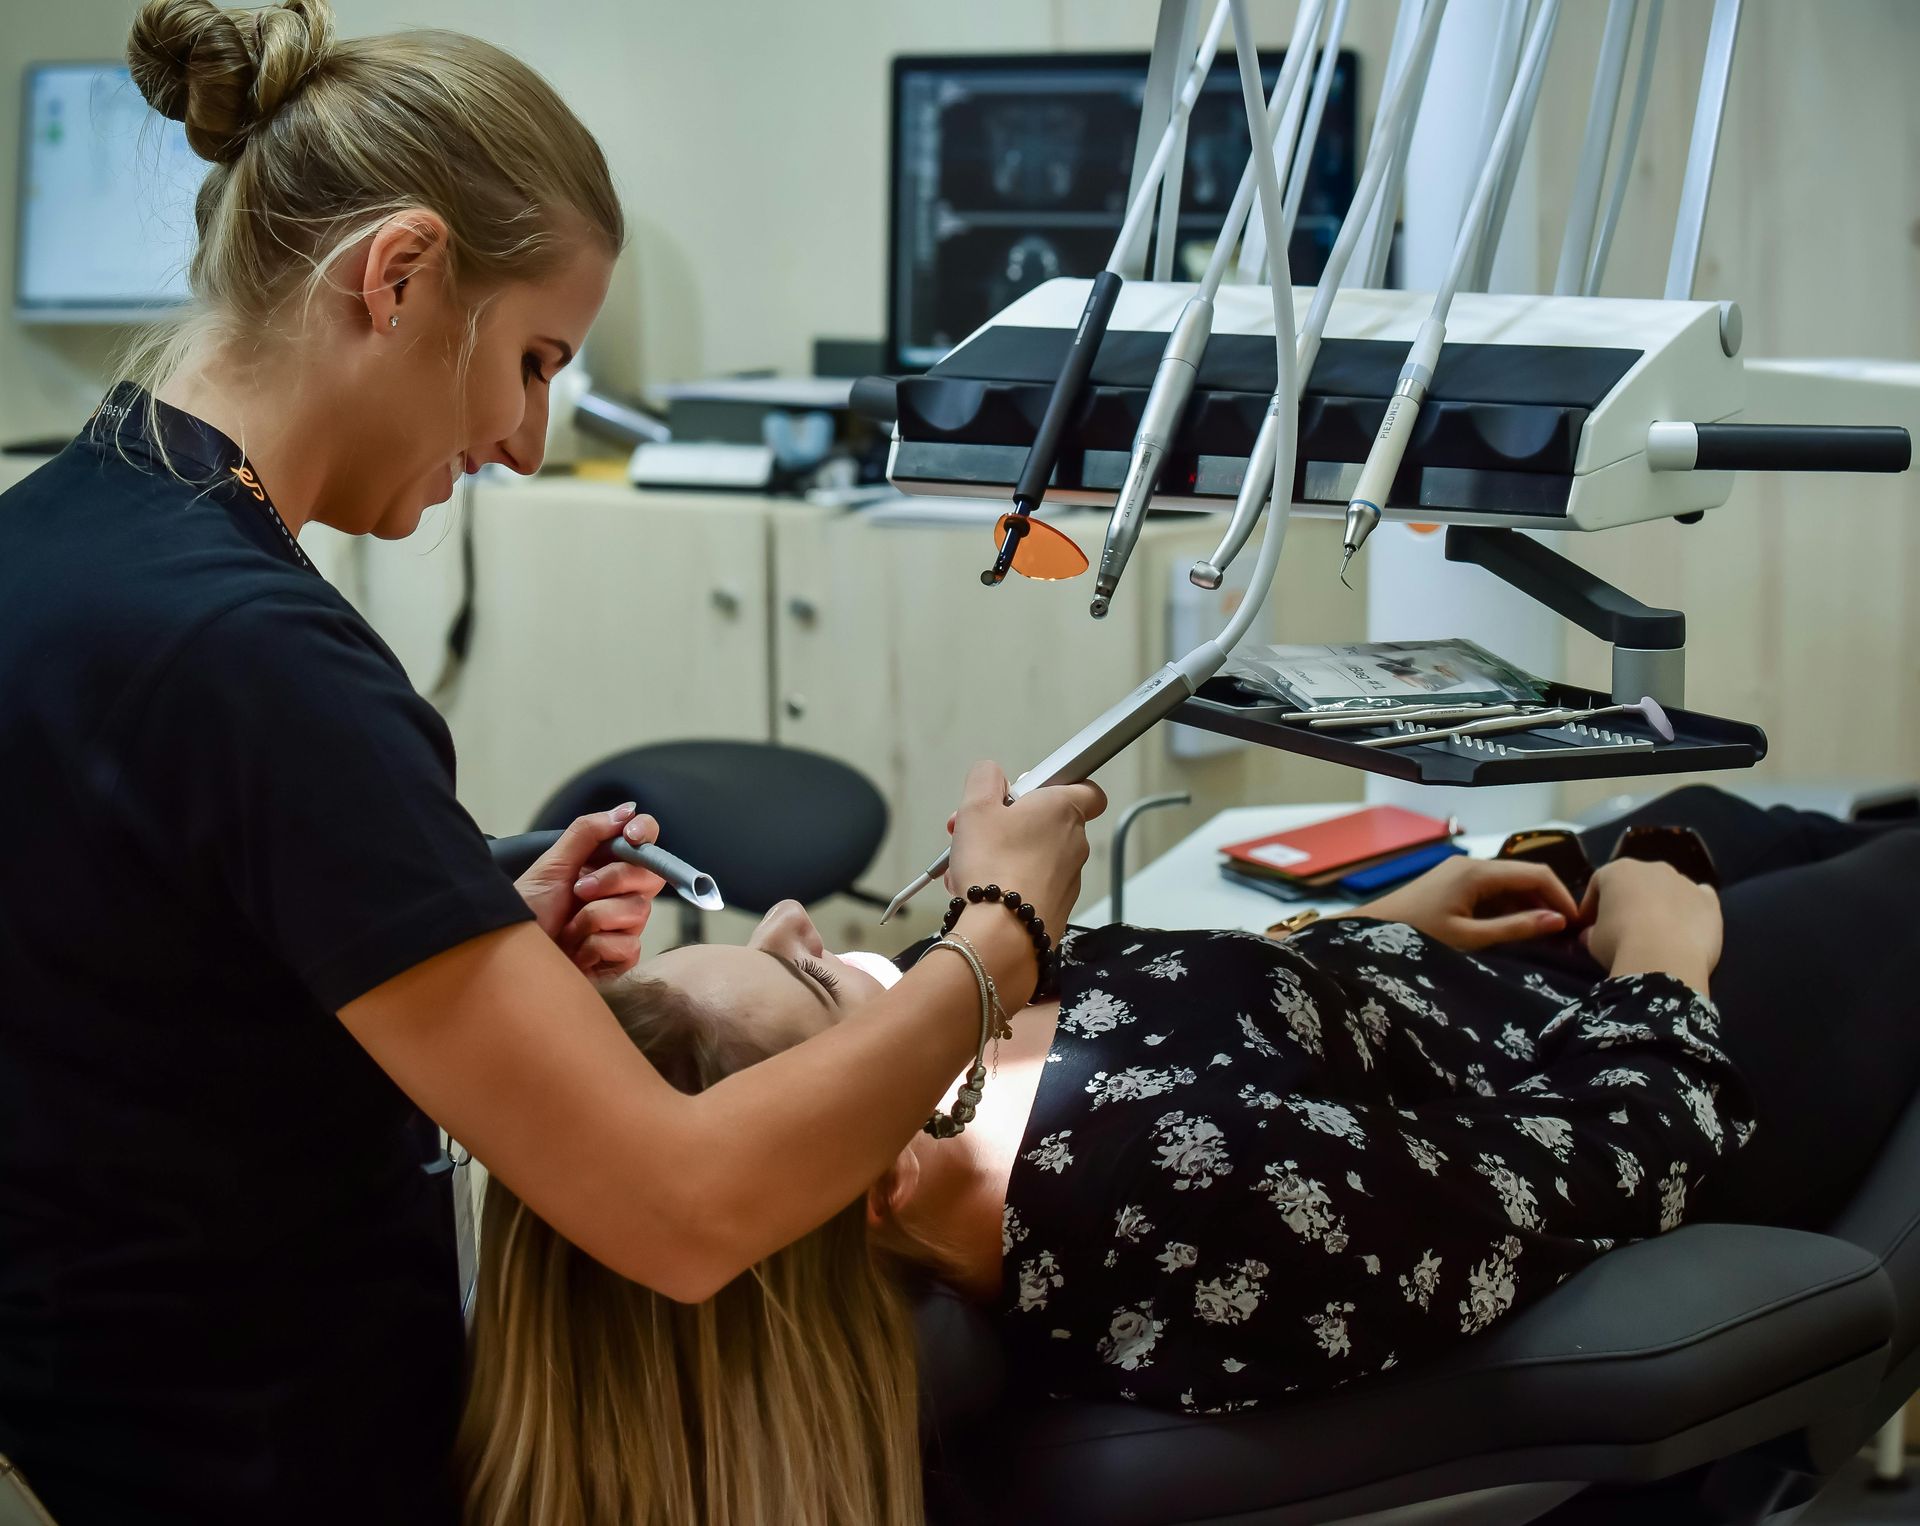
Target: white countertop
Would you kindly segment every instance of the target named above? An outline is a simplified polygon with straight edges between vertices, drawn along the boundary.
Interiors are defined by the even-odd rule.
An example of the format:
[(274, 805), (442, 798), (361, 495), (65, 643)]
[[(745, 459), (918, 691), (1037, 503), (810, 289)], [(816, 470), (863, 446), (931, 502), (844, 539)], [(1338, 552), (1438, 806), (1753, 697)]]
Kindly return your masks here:
[[(1156, 860), (1127, 879), (1123, 900), (1124, 920), (1135, 925), (1172, 929), (1237, 929), (1260, 932), (1281, 919), (1312, 907), (1325, 912), (1352, 906), (1348, 899), (1286, 901), (1230, 883), (1219, 874), (1220, 848), (1227, 844), (1302, 827), (1362, 808), (1354, 801), (1337, 803), (1239, 807), (1220, 812)], [(1500, 846), (1504, 833), (1461, 836), (1460, 845), (1476, 856), (1491, 856)], [(1112, 921), (1110, 898), (1102, 898), (1077, 920), (1091, 927)]]

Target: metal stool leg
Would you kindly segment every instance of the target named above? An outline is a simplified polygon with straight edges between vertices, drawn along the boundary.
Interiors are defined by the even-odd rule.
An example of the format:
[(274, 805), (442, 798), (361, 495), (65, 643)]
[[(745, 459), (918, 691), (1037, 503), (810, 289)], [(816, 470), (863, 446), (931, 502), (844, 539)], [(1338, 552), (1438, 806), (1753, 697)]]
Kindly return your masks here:
[(1873, 1445), (1874, 1456), (1872, 1482), (1874, 1488), (1884, 1490), (1905, 1489), (1909, 1482), (1907, 1473), (1905, 1407), (1895, 1413), (1875, 1435)]

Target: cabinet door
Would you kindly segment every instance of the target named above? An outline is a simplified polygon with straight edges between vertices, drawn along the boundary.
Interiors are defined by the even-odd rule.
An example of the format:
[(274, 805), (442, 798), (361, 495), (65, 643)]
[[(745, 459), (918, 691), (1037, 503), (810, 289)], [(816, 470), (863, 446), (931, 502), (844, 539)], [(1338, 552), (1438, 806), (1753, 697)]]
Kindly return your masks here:
[[(436, 695), (459, 749), (460, 797), (484, 829), (497, 835), (525, 830), (536, 810), (565, 780), (608, 755), (648, 743), (689, 737), (765, 738), (769, 700), (764, 503), (715, 497), (654, 499), (617, 485), (557, 479), (520, 483), (478, 483), (469, 499), (474, 541), (473, 629), (468, 659), (447, 693)], [(461, 524), (437, 539), (375, 547), (367, 568), (369, 617), (406, 663), (417, 686), (428, 693), (443, 669), (446, 633), (461, 604)]]

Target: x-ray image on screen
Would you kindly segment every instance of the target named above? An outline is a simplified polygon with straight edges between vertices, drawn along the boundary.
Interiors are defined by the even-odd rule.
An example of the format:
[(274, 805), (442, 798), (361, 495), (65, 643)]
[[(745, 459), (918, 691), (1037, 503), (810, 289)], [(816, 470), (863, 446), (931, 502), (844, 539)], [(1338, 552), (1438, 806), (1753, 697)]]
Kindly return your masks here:
[[(1105, 264), (1124, 216), (1149, 58), (1140, 55), (897, 58), (893, 76), (893, 168), (888, 333), (893, 365), (902, 370), (927, 367), (1018, 295), (1055, 276), (1092, 276)], [(1173, 265), (1175, 279), (1198, 279), (1250, 154), (1237, 71), (1230, 58), (1216, 65), (1190, 115)], [(1289, 252), (1296, 282), (1317, 281), (1353, 192), (1356, 159), (1354, 58), (1340, 56)], [(1265, 59), (1265, 83), (1270, 91), (1282, 60)]]

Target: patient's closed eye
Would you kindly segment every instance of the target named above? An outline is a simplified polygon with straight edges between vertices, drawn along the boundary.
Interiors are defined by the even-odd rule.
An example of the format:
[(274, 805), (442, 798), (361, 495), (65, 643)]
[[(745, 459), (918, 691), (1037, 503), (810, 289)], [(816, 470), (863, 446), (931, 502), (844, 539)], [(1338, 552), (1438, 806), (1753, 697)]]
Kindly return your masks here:
[(805, 972), (820, 984), (831, 994), (837, 995), (840, 987), (840, 979), (824, 966), (811, 960), (802, 960), (799, 965)]

